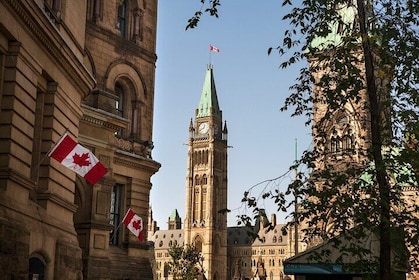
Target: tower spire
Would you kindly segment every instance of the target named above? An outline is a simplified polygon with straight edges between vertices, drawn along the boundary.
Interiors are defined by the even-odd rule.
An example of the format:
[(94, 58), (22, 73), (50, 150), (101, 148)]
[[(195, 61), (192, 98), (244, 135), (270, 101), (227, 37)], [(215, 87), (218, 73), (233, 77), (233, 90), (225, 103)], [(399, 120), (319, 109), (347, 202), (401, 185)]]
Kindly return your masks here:
[(213, 68), (210, 63), (207, 67), (206, 74), (203, 86), (199, 103), (196, 114), (196, 117), (205, 117), (214, 116), (220, 119), (222, 119), (221, 111), (220, 111), (217, 94), (214, 79)]

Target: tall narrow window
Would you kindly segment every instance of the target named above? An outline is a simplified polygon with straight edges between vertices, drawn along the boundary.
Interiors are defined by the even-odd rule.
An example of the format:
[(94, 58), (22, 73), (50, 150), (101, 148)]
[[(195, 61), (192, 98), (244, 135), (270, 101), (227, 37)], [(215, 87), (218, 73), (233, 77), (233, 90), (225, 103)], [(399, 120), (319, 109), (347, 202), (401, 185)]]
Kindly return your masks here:
[(117, 99), (115, 101), (115, 109), (118, 115), (123, 117), (124, 115), (124, 102), (125, 97), (124, 90), (123, 86), (120, 83), (116, 83), (114, 88), (115, 94), (117, 97)]
[(202, 193), (202, 214), (201, 219), (205, 219), (206, 215), (207, 215), (206, 211), (207, 203), (207, 192), (206, 188), (203, 188)]
[(199, 217), (199, 193), (200, 193), (198, 188), (195, 188), (194, 198), (194, 202), (193, 217), (193, 222), (198, 221)]
[(118, 225), (120, 224), (121, 220), (121, 201), (123, 185), (121, 184), (115, 184), (113, 187), (111, 195), (110, 216), (110, 223), (113, 227), (113, 228), (110, 233), (110, 245), (115, 245), (115, 246), (119, 245), (119, 236)]
[(339, 151), (339, 142), (337, 138), (338, 137), (332, 137), (330, 140), (330, 152), (335, 153)]
[[(115, 110), (116, 114), (122, 117), (124, 117), (124, 111), (125, 95), (123, 86), (119, 83), (116, 83), (114, 89), (116, 97), (117, 97), (115, 101)], [(116, 131), (115, 134), (116, 136), (121, 137), (122, 137), (123, 131), (121, 128), (120, 130)]]
[[(34, 124), (34, 130), (32, 146), (32, 166), (34, 167), (38, 166), (41, 161), (41, 150), (42, 142), (43, 122), (45, 119), (44, 113), (45, 101), (45, 92), (40, 89), (37, 90), (36, 101), (35, 115)], [(31, 178), (34, 182), (38, 182), (39, 172), (39, 168), (32, 168)], [(35, 194), (36, 190), (33, 191), (31, 198), (36, 201), (36, 196)]]
[(127, 12), (126, 0), (123, 0), (121, 4), (121, 5), (118, 6), (117, 25), (117, 27), (120, 31), (120, 33), (122, 38), (126, 38), (127, 22), (126, 14), (127, 15), (126, 10)]
[(353, 149), (354, 144), (353, 141), (353, 136), (351, 128), (350, 130), (349, 128), (344, 137), (344, 149), (347, 150)]
[(201, 237), (199, 236), (197, 236), (194, 241), (194, 243), (195, 247), (198, 252), (202, 252), (202, 242), (203, 244)]

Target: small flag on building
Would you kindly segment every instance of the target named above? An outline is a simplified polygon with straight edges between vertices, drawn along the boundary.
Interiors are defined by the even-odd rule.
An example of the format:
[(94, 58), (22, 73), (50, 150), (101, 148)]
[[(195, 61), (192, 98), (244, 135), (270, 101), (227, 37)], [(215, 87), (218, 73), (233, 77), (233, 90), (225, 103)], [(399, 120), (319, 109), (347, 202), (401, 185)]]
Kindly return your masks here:
[(61, 138), (51, 151), (48, 154), (48, 156), (52, 157), (63, 165), (72, 170), (78, 174), (86, 179), (89, 183), (93, 185), (103, 177), (107, 173), (107, 169), (103, 165), (94, 155), (91, 151), (79, 144), (74, 140), (66, 133)]
[(220, 51), (220, 49), (212, 45), (210, 45), (210, 51), (213, 51), (219, 53)]
[(133, 212), (131, 208), (129, 208), (123, 220), (123, 222), (130, 231), (141, 241), (143, 240), (143, 223), (141, 217), (140, 217)]

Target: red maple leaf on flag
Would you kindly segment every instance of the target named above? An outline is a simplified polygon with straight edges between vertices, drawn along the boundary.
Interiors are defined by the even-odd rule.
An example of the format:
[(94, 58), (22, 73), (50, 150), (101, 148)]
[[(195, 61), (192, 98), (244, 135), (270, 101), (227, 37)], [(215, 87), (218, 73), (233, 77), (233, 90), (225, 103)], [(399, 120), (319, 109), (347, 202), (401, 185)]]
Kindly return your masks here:
[(141, 222), (138, 220), (134, 220), (132, 224), (135, 229), (140, 230), (141, 228)]
[(74, 163), (82, 167), (83, 166), (89, 166), (90, 164), (89, 158), (89, 154), (88, 153), (84, 153), (80, 156), (79, 154), (75, 153), (73, 156), (73, 163)]

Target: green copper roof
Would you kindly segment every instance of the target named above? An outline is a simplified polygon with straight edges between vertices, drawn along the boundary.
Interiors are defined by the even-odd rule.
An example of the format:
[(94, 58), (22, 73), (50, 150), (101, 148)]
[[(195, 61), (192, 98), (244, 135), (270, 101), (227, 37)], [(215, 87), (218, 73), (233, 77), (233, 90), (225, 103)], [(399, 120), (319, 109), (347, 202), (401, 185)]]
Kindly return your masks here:
[[(349, 37), (347, 36), (356, 36), (350, 41), (361, 43), (361, 38), (358, 33), (357, 12), (356, 1), (352, 0), (345, 4), (341, 4), (336, 8), (336, 12), (341, 21), (340, 24), (337, 20), (329, 23), (330, 32), (325, 36), (318, 36), (314, 38), (310, 44), (310, 48), (315, 48), (319, 50), (327, 49), (334, 46), (335, 47), (343, 44), (345, 39), (346, 41)], [(376, 31), (373, 24), (372, 9), (372, 4), (370, 0), (367, 0), (365, 4), (366, 8), (365, 13), (366, 18), (367, 16), (368, 28), (368, 35), (373, 39), (376, 44), (381, 45), (380, 36), (377, 36)]]
[(171, 221), (175, 221), (180, 219), (180, 217), (178, 213), (177, 209), (174, 209), (169, 217), (170, 222)]
[(221, 112), (219, 107), (214, 78), (213, 72), (212, 65), (208, 65), (207, 68), (206, 74), (202, 91), (196, 117), (208, 117), (212, 115), (221, 118)]
[[(339, 46), (342, 42), (343, 36), (347, 36), (351, 31), (342, 29), (341, 31), (338, 21), (330, 23), (330, 28), (331, 32), (325, 37), (321, 37), (319, 36), (314, 38), (310, 46), (313, 48), (317, 48), (321, 50), (329, 47), (330, 46)], [(355, 23), (356, 11), (356, 7), (352, 6), (345, 6), (338, 9), (337, 12), (340, 16), (342, 21), (345, 25), (349, 26)]]

